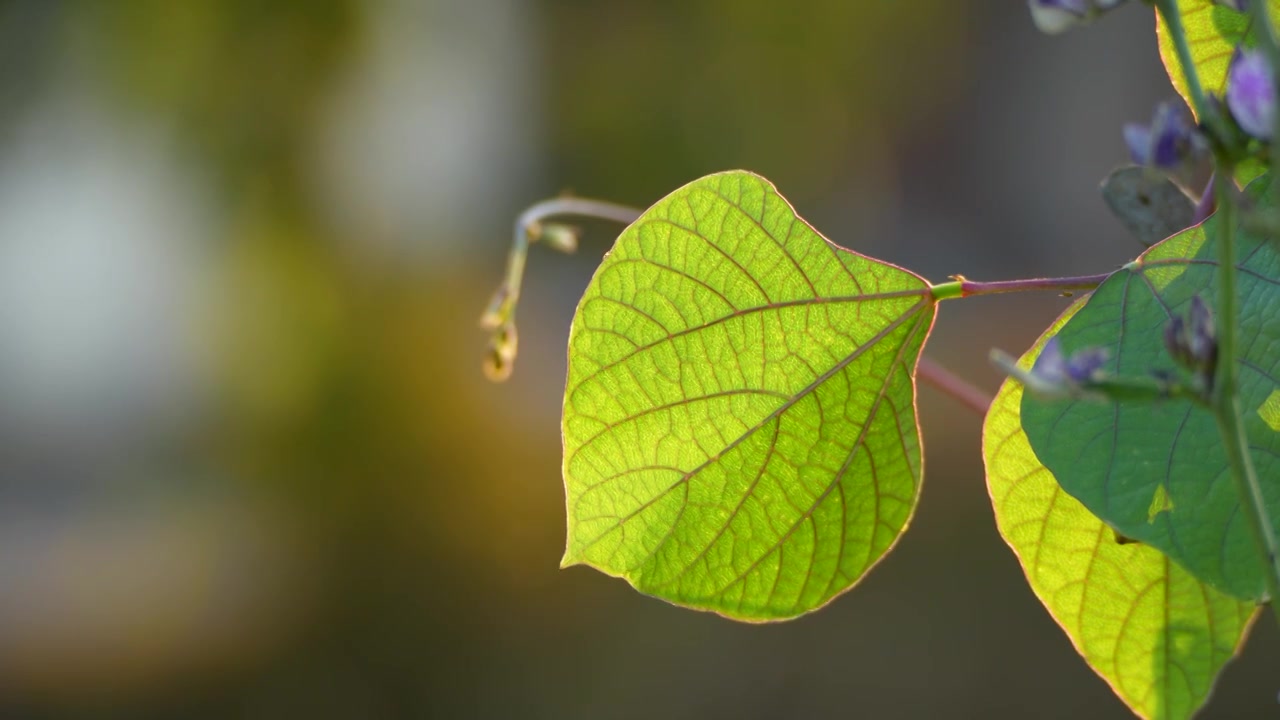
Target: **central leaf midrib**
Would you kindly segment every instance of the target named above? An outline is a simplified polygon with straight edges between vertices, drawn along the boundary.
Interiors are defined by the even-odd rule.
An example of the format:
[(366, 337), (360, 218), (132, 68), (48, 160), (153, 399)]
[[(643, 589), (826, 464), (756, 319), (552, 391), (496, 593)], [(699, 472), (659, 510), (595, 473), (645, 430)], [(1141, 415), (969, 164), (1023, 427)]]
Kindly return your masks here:
[(569, 456), (568, 464), (572, 465), (580, 452), (584, 451), (599, 439), (629, 423), (655, 413), (703, 401), (742, 395), (766, 395), (785, 401), (791, 398), (791, 394), (763, 388), (733, 388), (726, 390), (722, 390), (695, 397), (685, 397), (676, 401), (643, 409), (612, 422), (604, 423), (605, 427), (578, 445)]
[[(788, 301), (780, 301), (738, 310), (705, 323), (670, 333), (665, 337), (643, 345), (639, 345), (622, 357), (596, 368), (588, 375), (577, 382), (570, 393), (569, 401), (573, 402), (574, 395), (604, 372), (620, 365), (649, 350), (682, 337), (712, 328), (724, 322), (762, 312), (800, 306), (845, 303), (854, 303), (916, 296), (923, 298), (933, 298), (927, 287), (909, 290), (860, 295), (805, 298)], [(586, 299), (585, 303), (597, 299), (616, 301), (618, 300), (600, 295)], [(922, 303), (905, 310), (904, 316), (918, 311)], [(586, 332), (597, 332), (596, 328), (587, 328)], [(874, 338), (867, 342), (876, 342)]]

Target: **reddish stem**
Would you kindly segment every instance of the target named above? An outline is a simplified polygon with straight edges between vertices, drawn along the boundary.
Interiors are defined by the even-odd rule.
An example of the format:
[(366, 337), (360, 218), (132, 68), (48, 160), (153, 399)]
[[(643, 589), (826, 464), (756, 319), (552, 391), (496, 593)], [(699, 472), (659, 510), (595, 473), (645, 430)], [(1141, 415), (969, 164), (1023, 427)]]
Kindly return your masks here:
[(961, 284), (961, 297), (1038, 290), (1053, 290), (1065, 292), (1075, 290), (1092, 290), (1102, 283), (1111, 273), (1086, 276), (1026, 279), (1004, 281), (982, 282), (969, 281), (963, 278), (958, 278)]
[(989, 394), (938, 363), (922, 355), (917, 366), (917, 376), (980, 415), (985, 415), (993, 399)]

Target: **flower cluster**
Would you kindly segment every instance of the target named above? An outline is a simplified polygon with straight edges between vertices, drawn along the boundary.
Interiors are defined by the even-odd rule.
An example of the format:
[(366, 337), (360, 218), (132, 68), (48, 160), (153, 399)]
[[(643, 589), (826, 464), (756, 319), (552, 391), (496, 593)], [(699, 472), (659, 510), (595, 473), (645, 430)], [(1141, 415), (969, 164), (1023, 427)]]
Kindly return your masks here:
[[(1224, 121), (1230, 119), (1239, 130), (1232, 141), (1230, 130), (1227, 138), (1218, 138), (1229, 147), (1246, 143), (1253, 138), (1267, 143), (1272, 140), (1276, 118), (1276, 95), (1275, 78), (1267, 58), (1258, 50), (1240, 48), (1234, 53), (1229, 67), (1225, 95), (1225, 112), (1221, 111), (1223, 101), (1212, 96), (1213, 107)], [(1149, 125), (1133, 123), (1124, 125), (1123, 134), (1132, 160), (1135, 164), (1173, 171), (1184, 167), (1204, 152), (1208, 145), (1186, 108), (1180, 103), (1166, 101), (1156, 107)]]
[[(1277, 101), (1274, 74), (1269, 62), (1261, 51), (1242, 46), (1236, 50), (1229, 67), (1225, 98), (1226, 114), (1243, 133), (1240, 140), (1217, 138), (1229, 147), (1244, 142), (1249, 138), (1270, 142), (1274, 133)], [(1183, 167), (1206, 147), (1184, 107), (1163, 102), (1156, 109), (1150, 125), (1129, 124), (1124, 127), (1124, 136), (1133, 160), (1137, 164), (1171, 170)], [(1123, 4), (1126, 0), (1028, 0), (1030, 13), (1036, 26), (1045, 33), (1056, 34), (1091, 21), (1100, 15)], [(1248, 12), (1250, 0), (1213, 0), (1213, 4), (1237, 12)], [(1224, 99), (1209, 98), (1217, 103)]]

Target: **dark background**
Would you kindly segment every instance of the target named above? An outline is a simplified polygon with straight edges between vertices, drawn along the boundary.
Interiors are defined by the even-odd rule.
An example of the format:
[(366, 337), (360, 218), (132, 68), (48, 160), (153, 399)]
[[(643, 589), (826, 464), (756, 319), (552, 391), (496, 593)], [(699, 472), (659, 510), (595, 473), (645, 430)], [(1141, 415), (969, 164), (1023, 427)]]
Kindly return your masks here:
[[(986, 280), (1108, 271), (1141, 250), (1105, 212), (1096, 185), (1125, 155), (1120, 129), (1172, 94), (1155, 53), (1152, 10), (1133, 2), (1094, 27), (1052, 39), (1036, 33), (1022, 2), (674, 0), (642, 3), (511, 0), (190, 0), (0, 1), (0, 718), (492, 718), (1127, 717), (1029, 592), (1014, 558), (995, 531), (981, 470), (978, 417), (927, 388), (920, 397), (928, 479), (918, 514), (899, 547), (861, 586), (820, 612), (791, 623), (752, 627), (668, 606), (588, 569), (557, 570), (564, 535), (558, 418), (567, 330), (574, 303), (617, 228), (593, 225), (573, 259), (534, 248), (521, 313), (521, 355), (510, 383), (490, 385), (479, 372), (485, 339), (476, 321), (501, 273), (513, 218), (525, 205), (565, 190), (642, 206), (704, 173), (741, 166), (767, 175), (811, 222), (839, 243), (941, 280), (953, 273)], [(1065, 303), (1061, 298), (1020, 296), (946, 304), (927, 352), (993, 391), (1000, 379), (984, 360), (990, 346), (1021, 352)], [(1228, 668), (1206, 717), (1276, 717), (1280, 637), (1265, 617), (1241, 659)]]

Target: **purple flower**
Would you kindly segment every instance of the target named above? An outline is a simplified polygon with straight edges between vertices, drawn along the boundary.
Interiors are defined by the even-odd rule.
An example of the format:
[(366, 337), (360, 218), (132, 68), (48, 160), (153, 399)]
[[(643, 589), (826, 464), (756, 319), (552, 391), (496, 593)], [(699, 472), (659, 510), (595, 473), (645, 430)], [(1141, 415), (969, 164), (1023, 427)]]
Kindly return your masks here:
[(1198, 295), (1193, 297), (1185, 316), (1173, 315), (1165, 326), (1163, 339), (1167, 350), (1177, 363), (1191, 370), (1199, 377), (1206, 388), (1211, 388), (1217, 362), (1218, 346), (1214, 321), (1207, 304)]
[(1217, 353), (1216, 331), (1212, 315), (1207, 305), (1197, 294), (1192, 299), (1187, 316), (1189, 335), (1188, 341), (1191, 356), (1198, 362), (1210, 368), (1216, 363)]
[(1249, 135), (1264, 140), (1270, 140), (1273, 134), (1276, 108), (1276, 102), (1274, 78), (1268, 62), (1260, 51), (1238, 49), (1232, 59), (1228, 74), (1226, 97), (1228, 108), (1239, 126)]
[(1058, 34), (1078, 25), (1086, 24), (1101, 13), (1117, 7), (1127, 0), (1027, 0), (1033, 21), (1039, 30), (1048, 34)]
[(1062, 396), (1077, 395), (1088, 384), (1100, 378), (1108, 355), (1105, 347), (1086, 347), (1070, 356), (1064, 354), (1061, 344), (1056, 336), (1048, 338), (1028, 377), (1023, 379), (1033, 391), (1045, 396)]
[(1192, 364), (1189, 347), (1186, 338), (1187, 333), (1185, 320), (1181, 315), (1175, 315), (1170, 318), (1165, 325), (1163, 333), (1163, 341), (1166, 349), (1178, 364), (1188, 366)]
[(1202, 141), (1186, 108), (1181, 103), (1163, 102), (1156, 106), (1150, 126), (1133, 123), (1124, 125), (1123, 133), (1131, 158), (1135, 164), (1170, 169), (1177, 168), (1202, 149)]
[(1232, 9), (1239, 12), (1247, 12), (1249, 8), (1248, 0), (1213, 0), (1213, 4), (1216, 5)]
[(1074, 389), (1098, 379), (1099, 374), (1109, 355), (1105, 347), (1087, 347), (1067, 357), (1063, 352), (1059, 340), (1056, 336), (1046, 342), (1032, 370), (1032, 375), (1047, 386), (1056, 386), (1066, 390)]
[(1100, 347), (1088, 347), (1080, 350), (1068, 357), (1063, 353), (1058, 336), (1054, 336), (1045, 343), (1031, 370), (1022, 369), (1014, 358), (998, 350), (991, 350), (990, 358), (993, 363), (1023, 385), (1027, 391), (1045, 399), (1074, 398), (1102, 399), (1108, 396), (1098, 388), (1110, 378), (1103, 368), (1109, 357), (1108, 349)]

